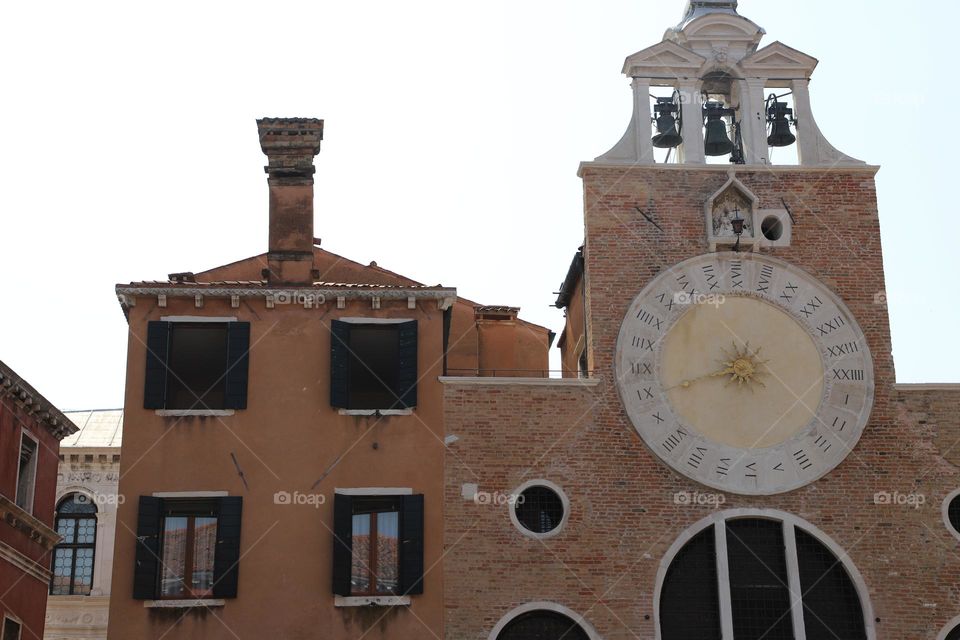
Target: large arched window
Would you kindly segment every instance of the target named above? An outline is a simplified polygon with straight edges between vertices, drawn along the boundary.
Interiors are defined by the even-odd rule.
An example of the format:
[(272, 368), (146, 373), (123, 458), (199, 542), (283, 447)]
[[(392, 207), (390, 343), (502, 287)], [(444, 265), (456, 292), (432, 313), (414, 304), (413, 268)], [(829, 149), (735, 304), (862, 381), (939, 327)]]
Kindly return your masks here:
[(560, 613), (547, 610), (535, 610), (520, 615), (512, 619), (497, 636), (497, 640), (589, 640), (588, 635), (574, 620)]
[(660, 571), (658, 625), (660, 640), (711, 640), (730, 637), (740, 640), (830, 640), (836, 638), (847, 640), (868, 640), (874, 637), (871, 621), (866, 614), (857, 583), (862, 584), (853, 568), (831, 548), (832, 544), (814, 528), (791, 516), (777, 512), (749, 512), (738, 510), (716, 515), (696, 525), (675, 544)]
[(83, 495), (74, 493), (63, 498), (58, 505), (56, 515), (56, 529), (62, 540), (55, 548), (53, 575), (50, 594), (55, 595), (89, 595), (92, 585), (96, 536), (96, 507), (90, 499)]

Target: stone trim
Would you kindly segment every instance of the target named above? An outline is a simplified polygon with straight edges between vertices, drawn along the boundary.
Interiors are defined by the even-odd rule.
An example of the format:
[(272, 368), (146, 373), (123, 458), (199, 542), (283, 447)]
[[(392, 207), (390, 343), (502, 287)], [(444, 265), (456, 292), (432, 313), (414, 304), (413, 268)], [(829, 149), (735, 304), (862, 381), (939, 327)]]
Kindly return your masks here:
[[(753, 164), (737, 165), (736, 169), (737, 173), (763, 172), (775, 174), (788, 173), (836, 173), (853, 172), (874, 175), (880, 171), (880, 165), (846, 164), (822, 165), (785, 165)], [(730, 167), (723, 165), (699, 164), (632, 164), (598, 161), (582, 161), (579, 166), (576, 176), (583, 178), (584, 169), (614, 169), (636, 171), (660, 170), (673, 171), (687, 171), (728, 172)]]
[(408, 606), (412, 603), (410, 596), (367, 596), (351, 597), (335, 596), (334, 601), (334, 607), (341, 607), (380, 606)]
[(465, 377), (441, 376), (437, 379), (443, 384), (470, 386), (533, 386), (556, 387), (597, 387), (600, 382), (600, 378), (533, 378), (511, 377)]
[(514, 609), (501, 618), (488, 636), (488, 640), (496, 640), (505, 627), (514, 619), (521, 615), (535, 611), (547, 611), (560, 614), (575, 622), (587, 635), (590, 640), (602, 640), (601, 636), (583, 616), (564, 606), (553, 602), (530, 602)]
[(169, 608), (174, 609), (197, 608), (202, 608), (225, 607), (225, 599), (184, 599), (182, 600), (147, 600), (143, 603), (144, 608)]
[(10, 526), (21, 531), (31, 540), (41, 545), (48, 550), (53, 548), (60, 541), (60, 537), (54, 530), (38, 519), (25, 511), (4, 495), (0, 494), (0, 518)]
[(4, 542), (0, 541), (0, 560), (6, 561), (16, 568), (20, 570), (43, 583), (48, 586), (52, 578), (52, 572)]
[(937, 392), (952, 391), (960, 392), (960, 383), (895, 383), (893, 386), (896, 391), (907, 392), (914, 392), (933, 391)]

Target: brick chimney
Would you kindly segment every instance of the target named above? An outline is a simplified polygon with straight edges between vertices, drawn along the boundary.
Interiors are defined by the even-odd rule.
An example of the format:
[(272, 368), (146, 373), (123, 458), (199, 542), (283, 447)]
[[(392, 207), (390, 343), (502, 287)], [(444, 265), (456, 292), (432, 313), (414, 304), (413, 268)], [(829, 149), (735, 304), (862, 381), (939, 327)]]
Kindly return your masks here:
[(264, 118), (257, 121), (260, 142), (263, 153), (269, 158), (265, 170), (268, 175), (269, 195), (269, 239), (268, 268), (264, 273), (271, 284), (307, 285), (314, 281), (313, 249), (314, 241), (313, 225), (314, 172), (313, 158), (319, 153), (323, 132), (323, 120), (306, 118)]

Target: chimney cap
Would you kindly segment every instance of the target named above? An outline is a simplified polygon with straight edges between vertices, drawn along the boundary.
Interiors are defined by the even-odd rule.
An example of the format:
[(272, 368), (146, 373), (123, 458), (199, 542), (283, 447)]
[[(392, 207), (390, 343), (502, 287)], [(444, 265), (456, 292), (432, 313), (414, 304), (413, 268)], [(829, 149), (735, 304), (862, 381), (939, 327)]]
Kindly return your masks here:
[(268, 156), (269, 163), (265, 170), (273, 177), (305, 178), (314, 175), (313, 158), (319, 153), (323, 134), (324, 120), (312, 118), (260, 118), (257, 122), (260, 143), (263, 153)]

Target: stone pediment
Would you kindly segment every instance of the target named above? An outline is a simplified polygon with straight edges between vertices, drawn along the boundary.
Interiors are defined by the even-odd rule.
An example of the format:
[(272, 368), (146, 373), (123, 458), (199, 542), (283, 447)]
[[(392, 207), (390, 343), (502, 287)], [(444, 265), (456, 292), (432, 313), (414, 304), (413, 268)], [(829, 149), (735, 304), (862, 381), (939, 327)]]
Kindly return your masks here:
[(745, 42), (758, 43), (764, 34), (764, 30), (756, 24), (742, 16), (724, 13), (707, 13), (687, 23), (680, 32), (682, 42), (704, 41)]
[(637, 77), (668, 76), (674, 77), (685, 76), (692, 72), (698, 72), (706, 62), (705, 58), (690, 50), (670, 41), (664, 41), (627, 57), (622, 71), (626, 76)]
[(757, 51), (741, 61), (740, 65), (746, 71), (769, 77), (798, 77), (809, 78), (818, 64), (818, 60), (778, 41), (771, 44)]

